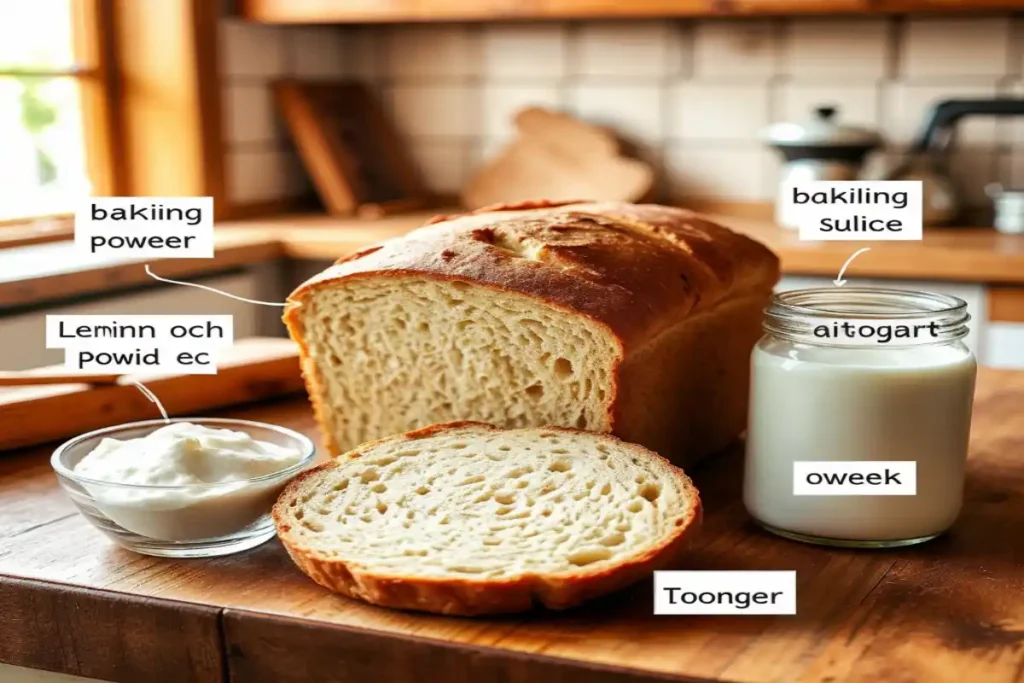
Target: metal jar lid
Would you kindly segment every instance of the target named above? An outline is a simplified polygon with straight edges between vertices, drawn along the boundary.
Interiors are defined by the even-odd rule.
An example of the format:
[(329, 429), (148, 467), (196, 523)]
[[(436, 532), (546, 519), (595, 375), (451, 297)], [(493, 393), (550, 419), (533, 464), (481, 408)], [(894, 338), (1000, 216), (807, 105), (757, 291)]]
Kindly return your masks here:
[(837, 120), (838, 109), (833, 106), (823, 106), (815, 109), (813, 118), (801, 123), (783, 122), (774, 124), (765, 131), (764, 138), (766, 142), (780, 151), (788, 161), (803, 159), (824, 159), (859, 160), (870, 151), (881, 145), (882, 139), (876, 131), (863, 127), (840, 124)]

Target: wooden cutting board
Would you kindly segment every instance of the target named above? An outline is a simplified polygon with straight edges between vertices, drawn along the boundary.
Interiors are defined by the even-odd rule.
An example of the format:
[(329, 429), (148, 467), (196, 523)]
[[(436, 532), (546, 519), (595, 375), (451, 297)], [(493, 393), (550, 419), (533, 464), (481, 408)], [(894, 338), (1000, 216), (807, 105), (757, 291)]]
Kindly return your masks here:
[(131, 381), (140, 381), (157, 396), (171, 416), (192, 415), (205, 410), (299, 392), (303, 389), (298, 360), (298, 348), (292, 341), (280, 338), (249, 338), (238, 341), (221, 355), (216, 375), (193, 375), (142, 373), (124, 376), (117, 384), (99, 386), (73, 384), (4, 388), (0, 389), (0, 451), (64, 438), (103, 427), (126, 422), (159, 418), (160, 412)]
[(652, 193), (654, 174), (650, 166), (641, 161), (622, 156), (617, 139), (608, 131), (565, 114), (531, 106), (519, 112), (514, 120), (519, 135), (468, 182), (462, 193), (462, 201), (467, 208), (478, 209), (492, 204), (513, 203), (540, 198), (556, 201), (588, 200), (641, 201)]

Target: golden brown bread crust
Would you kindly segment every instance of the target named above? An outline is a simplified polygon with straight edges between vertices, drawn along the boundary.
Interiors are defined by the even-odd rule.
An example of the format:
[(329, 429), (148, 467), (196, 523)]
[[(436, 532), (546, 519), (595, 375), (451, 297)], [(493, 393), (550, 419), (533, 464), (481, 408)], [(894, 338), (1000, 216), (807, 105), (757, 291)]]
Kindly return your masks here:
[[(620, 364), (609, 381), (608, 423), (615, 434), (632, 438), (684, 465), (721, 447), (741, 433), (746, 409), (747, 357), (759, 333), (762, 310), (779, 275), (778, 258), (764, 246), (687, 210), (663, 206), (614, 203), (552, 203), (541, 201), (486, 208), (468, 215), (440, 216), (407, 236), (359, 250), (301, 285), (291, 296), (283, 320), (303, 351), (302, 367), (313, 407), (332, 456), (342, 451), (330, 430), (324, 381), (315, 362), (306, 355), (301, 305), (314, 291), (360, 278), (417, 275), (447, 280), (466, 280), (485, 287), (528, 295), (550, 306), (587, 317), (608, 328), (619, 349)], [(645, 403), (652, 389), (649, 368), (639, 366), (652, 356), (657, 365), (679, 371), (659, 382), (660, 413), (672, 413), (657, 424), (636, 425), (637, 415), (644, 417), (641, 405), (626, 405), (626, 394)], [(705, 423), (703, 430), (678, 424), (688, 414)], [(697, 373), (685, 364), (714, 356), (714, 361)], [(713, 311), (722, 311), (716, 322), (688, 324)], [(705, 416), (697, 403), (705, 399), (708, 406), (726, 406)], [(688, 358), (680, 358), (683, 349), (695, 350)], [(684, 324), (692, 328), (688, 334), (678, 329)]]
[[(628, 448), (663, 461), (679, 480), (681, 487), (693, 500), (688, 516), (679, 522), (659, 545), (627, 561), (602, 568), (585, 568), (547, 577), (525, 576), (508, 579), (484, 579), (382, 575), (342, 560), (320, 557), (314, 552), (292, 544), (288, 536), (290, 526), (283, 520), (288, 499), (304, 480), (322, 469), (338, 466), (334, 460), (301, 473), (283, 491), (272, 511), (279, 538), (290, 556), (300, 570), (320, 585), (334, 592), (384, 607), (465, 616), (522, 612), (541, 605), (550, 609), (566, 609), (625, 587), (651, 575), (653, 571), (672, 566), (684, 552), (693, 532), (698, 528), (702, 519), (702, 505), (697, 491), (688, 477), (662, 457), (640, 446), (606, 435)], [(359, 457), (362, 451), (388, 441), (424, 438), (448, 430), (470, 425), (500, 431), (496, 427), (475, 422), (462, 421), (435, 425), (364, 444), (341, 458)], [(549, 430), (573, 433), (580, 431), (570, 428), (545, 428)]]
[(396, 239), (356, 252), (304, 283), (291, 296), (283, 319), (299, 339), (297, 305), (316, 289), (360, 276), (415, 273), (447, 279), (464, 280), (533, 296), (552, 306), (580, 313), (608, 326), (625, 346), (643, 343), (688, 315), (714, 306), (717, 302), (759, 290), (770, 290), (778, 278), (778, 261), (770, 249), (686, 210), (664, 206), (609, 203), (584, 203), (561, 205), (532, 202), (443, 219)]

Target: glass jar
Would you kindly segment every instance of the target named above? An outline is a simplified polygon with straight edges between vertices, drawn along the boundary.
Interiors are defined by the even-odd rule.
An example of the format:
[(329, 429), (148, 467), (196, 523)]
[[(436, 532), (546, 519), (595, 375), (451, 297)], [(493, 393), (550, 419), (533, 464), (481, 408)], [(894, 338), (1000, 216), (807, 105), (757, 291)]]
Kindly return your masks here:
[(752, 353), (752, 381), (744, 480), (744, 503), (755, 521), (770, 531), (795, 540), (848, 547), (891, 547), (920, 543), (938, 536), (951, 526), (960, 512), (976, 372), (975, 357), (962, 341), (968, 332), (966, 302), (953, 297), (923, 292), (892, 289), (838, 287), (778, 292), (765, 312), (764, 335)]

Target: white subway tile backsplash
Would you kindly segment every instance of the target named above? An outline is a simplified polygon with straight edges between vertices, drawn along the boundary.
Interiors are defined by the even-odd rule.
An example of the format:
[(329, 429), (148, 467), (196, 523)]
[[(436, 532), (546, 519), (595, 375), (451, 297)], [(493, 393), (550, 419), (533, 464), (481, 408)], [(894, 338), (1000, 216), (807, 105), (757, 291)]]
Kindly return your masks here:
[(886, 75), (890, 57), (889, 52), (890, 44), (889, 37), (890, 23), (885, 19), (827, 20), (807, 20), (797, 19), (790, 23), (784, 48), (782, 69), (786, 74), (798, 77), (815, 76), (828, 76), (844, 78), (877, 78)]
[(552, 109), (561, 109), (564, 105), (561, 89), (554, 85), (492, 85), (484, 86), (480, 91), (483, 116), (483, 132), (485, 136), (498, 140), (506, 140), (515, 134), (513, 119), (516, 113), (522, 109), (531, 106), (541, 106)]
[(286, 196), (289, 188), (287, 152), (276, 147), (269, 147), (261, 149), (229, 149), (227, 156), (227, 188), (229, 200), (237, 204), (249, 204), (275, 200)]
[(464, 142), (459, 140), (435, 141), (414, 141), (410, 145), (412, 156), (429, 188), (436, 193), (457, 194), (464, 184), (467, 176), (467, 158)]
[(480, 134), (478, 112), (479, 90), (468, 85), (450, 85), (446, 84), (414, 85), (395, 85), (388, 89), (388, 101), (398, 129), (406, 135), (416, 137), (472, 137)]
[(1024, 76), (1024, 14), (1017, 13), (1011, 18), (1010, 39), (1010, 59), (1009, 74), (1015, 76)]
[(273, 77), (282, 74), (285, 68), (284, 30), (282, 27), (249, 23), (234, 19), (225, 19), (220, 22), (221, 69), (224, 76)]
[(346, 27), (344, 31), (344, 39), (348, 44), (348, 57), (350, 61), (349, 71), (351, 77), (368, 82), (376, 82), (384, 78), (388, 75), (387, 63), (384, 40), (386, 29), (375, 26), (357, 26), (355, 27)]
[(760, 196), (756, 198), (757, 201), (774, 202), (778, 199), (782, 168), (784, 161), (783, 157), (777, 151), (769, 149), (766, 154), (762, 154), (761, 167), (761, 191)]
[[(1024, 117), (1010, 117), (996, 124), (1002, 132), (1001, 141), (1014, 148), (1024, 157)], [(1002, 91), (1007, 98), (1024, 99), (1024, 80), (1004, 84)]]
[(346, 36), (342, 28), (330, 26), (294, 27), (287, 31), (292, 73), (296, 77), (331, 79), (348, 76), (349, 57), (346, 53)]
[(998, 164), (997, 181), (1007, 188), (1024, 189), (1024, 154), (1019, 153), (1004, 153), (999, 155)]
[(263, 84), (240, 83), (227, 85), (223, 90), (224, 141), (228, 144), (240, 144), (269, 142), (275, 140), (277, 133), (274, 118), (274, 110), (270, 90)]
[(972, 208), (982, 208), (990, 206), (992, 200), (985, 194), (985, 186), (999, 180), (999, 166), (997, 153), (992, 149), (960, 149), (951, 150), (948, 167), (956, 188), (965, 206)]
[(669, 34), (669, 41), (667, 53), (667, 67), (665, 75), (667, 80), (678, 77), (691, 77), (693, 68), (692, 60), (693, 48), (693, 24), (678, 22), (671, 23)]
[(563, 78), (566, 72), (566, 28), (560, 24), (518, 24), (514, 25), (492, 25), (484, 28), (481, 38), (482, 75), (489, 80), (544, 82), (556, 82)]
[(687, 140), (756, 140), (768, 122), (769, 90), (765, 83), (719, 85), (693, 81), (675, 84), (670, 94), (669, 119), (669, 136), (674, 139)]
[(387, 57), (386, 61), (389, 77), (398, 80), (408, 80), (428, 78), (459, 78), (479, 74), (480, 60), (478, 54), (478, 34), (467, 26), (425, 25), (391, 28), (386, 35)]
[(802, 121), (811, 118), (815, 109), (822, 106), (831, 106), (837, 108), (836, 118), (840, 123), (875, 128), (880, 127), (879, 86), (875, 83), (816, 85), (794, 82), (779, 84), (776, 90), (775, 117), (776, 121)]
[(665, 165), (672, 199), (678, 201), (709, 198), (740, 201), (762, 201), (765, 193), (764, 171), (767, 164), (765, 157), (766, 150), (753, 145), (744, 148), (724, 147), (691, 147), (674, 143), (667, 146), (665, 153)]
[[(981, 99), (994, 97), (997, 92), (996, 82), (982, 79), (962, 82), (958, 85), (955, 81), (942, 85), (928, 85), (896, 82), (886, 87), (883, 108), (883, 129), (888, 142), (902, 145), (912, 142), (923, 128), (930, 109), (939, 102), (950, 99)], [(964, 118), (957, 124), (956, 145), (989, 147), (995, 144), (997, 137), (996, 119), (989, 117)]]
[[(221, 31), (224, 124), (230, 196), (240, 203), (269, 200), (310, 190), (277, 116), (267, 88), (276, 77), (358, 78), (378, 92), (430, 183), (440, 192), (455, 192), (481, 163), (494, 157), (515, 133), (510, 121), (518, 109), (533, 105), (565, 110), (609, 128), (637, 145), (636, 153), (667, 171), (661, 184), (677, 196), (743, 201), (774, 200), (780, 160), (758, 140), (764, 127), (774, 121), (807, 119), (816, 106), (837, 106), (842, 122), (879, 128), (890, 145), (871, 159), (873, 175), (890, 168), (921, 127), (931, 106), (942, 99), (1024, 96), (1024, 18), (1007, 15), (983, 17), (801, 18), (514, 24), (334, 27), (266, 26), (224, 19)], [(1024, 121), (978, 118), (961, 121), (950, 164), (971, 205), (986, 205), (983, 183), (998, 177), (1024, 187)]]
[(585, 81), (569, 87), (567, 93), (567, 104), (572, 113), (590, 122), (609, 127), (631, 142), (653, 147), (660, 145), (664, 136), (662, 110), (664, 91), (659, 84), (635, 85), (622, 85)]
[(471, 142), (467, 151), (467, 180), (485, 164), (494, 160), (509, 143), (505, 140), (492, 138), (483, 138)]
[(1010, 17), (911, 18), (906, 21), (901, 74), (909, 78), (971, 76), (1000, 76), (1007, 72), (1009, 65), (1011, 24)]
[(779, 44), (777, 27), (772, 20), (747, 20), (709, 21), (697, 22), (693, 34), (693, 71), (696, 78), (741, 77), (757, 77), (767, 79), (777, 72)]
[(272, 81), (282, 77), (311, 78), (342, 78), (349, 75), (350, 57), (357, 53), (348, 49), (354, 32), (334, 27), (283, 27), (244, 23), (233, 19), (224, 19), (219, 27), (222, 86), (223, 141), (227, 149), (225, 156), (225, 177), (228, 199), (232, 204), (241, 205), (265, 202), (310, 194), (312, 186), (294, 147), (284, 143), (291, 138), (277, 112), (271, 87)]
[(575, 51), (572, 67), (575, 75), (585, 77), (620, 77), (629, 78), (631, 82), (642, 80), (656, 81), (665, 77), (671, 67), (669, 60), (669, 42), (679, 34), (671, 30), (675, 26), (666, 20), (643, 22), (599, 22), (582, 24), (575, 38)]

